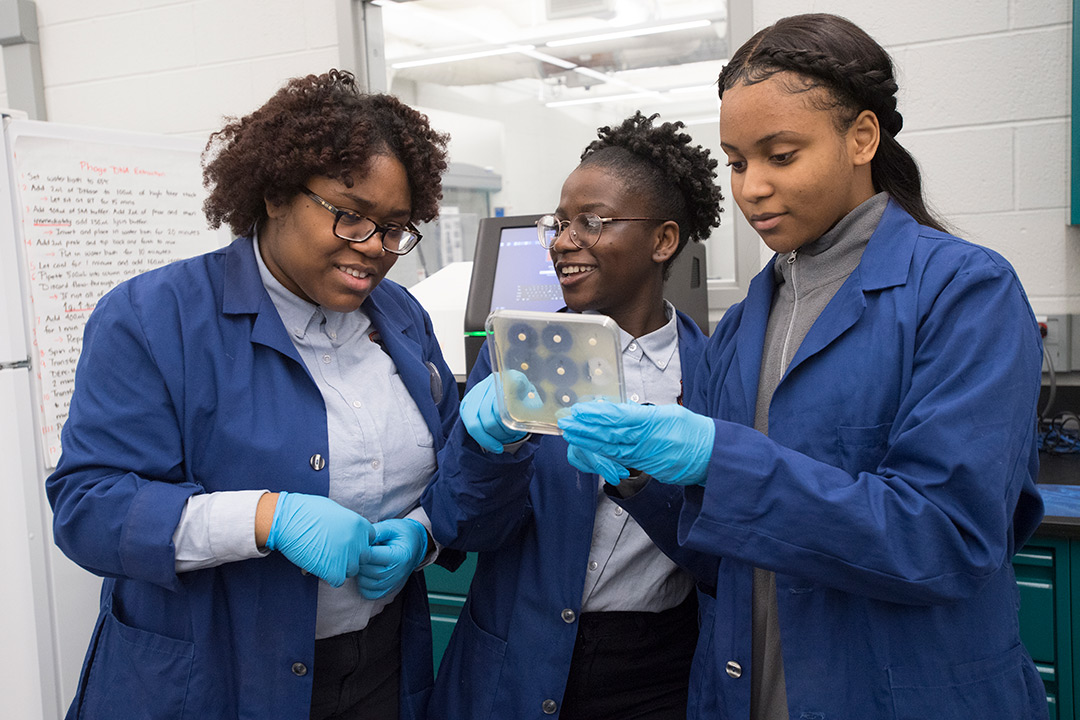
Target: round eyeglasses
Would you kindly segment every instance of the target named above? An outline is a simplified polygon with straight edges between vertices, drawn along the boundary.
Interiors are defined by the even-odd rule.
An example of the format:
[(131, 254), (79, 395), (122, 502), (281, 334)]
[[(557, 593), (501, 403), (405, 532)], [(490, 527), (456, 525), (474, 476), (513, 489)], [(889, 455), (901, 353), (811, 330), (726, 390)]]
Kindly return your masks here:
[(625, 218), (601, 217), (594, 213), (587, 212), (576, 215), (572, 220), (561, 220), (553, 214), (544, 215), (536, 222), (539, 244), (546, 249), (551, 249), (564, 231), (568, 228), (571, 241), (578, 247), (582, 249), (587, 249), (598, 243), (604, 224), (621, 221), (644, 221), (665, 222), (656, 218), (634, 217)]
[(423, 237), (414, 227), (383, 226), (366, 217), (350, 211), (339, 209), (302, 185), (301, 190), (316, 203), (335, 215), (333, 230), (334, 236), (352, 243), (362, 243), (376, 233), (380, 234), (382, 247), (387, 252), (397, 255), (404, 255), (416, 246)]

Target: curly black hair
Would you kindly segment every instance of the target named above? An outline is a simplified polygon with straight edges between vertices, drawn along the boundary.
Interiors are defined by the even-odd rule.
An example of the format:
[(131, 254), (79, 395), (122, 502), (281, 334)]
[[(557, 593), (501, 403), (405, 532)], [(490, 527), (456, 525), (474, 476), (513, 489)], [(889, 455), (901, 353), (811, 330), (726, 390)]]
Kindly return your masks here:
[(638, 111), (618, 126), (606, 126), (598, 129), (598, 138), (587, 146), (581, 156), (581, 166), (592, 165), (617, 170), (620, 177), (631, 178), (635, 187), (639, 186), (652, 205), (648, 210), (653, 217), (671, 218), (678, 224), (680, 233), (678, 249), (664, 265), (664, 278), (668, 276), (671, 265), (688, 241), (704, 241), (720, 223), (722, 193), (715, 181), (718, 161), (710, 156), (709, 150), (693, 143), (691, 136), (682, 130), (686, 125), (678, 121), (653, 125), (658, 113), (647, 117)]
[(391, 155), (403, 163), (409, 180), (413, 221), (429, 221), (437, 215), (442, 192), (441, 177), (446, 168), (448, 135), (431, 129), (427, 117), (388, 94), (360, 92), (351, 73), (335, 69), (320, 75), (292, 78), (258, 110), (241, 118), (227, 118), (226, 126), (211, 135), (203, 154), (203, 182), (209, 193), (203, 209), (212, 228), (226, 223), (236, 235), (246, 235), (266, 217), (265, 202), (279, 203), (289, 201), (311, 177), (320, 175), (342, 181), (348, 188), (354, 185), (353, 173), (362, 172), (373, 156)]

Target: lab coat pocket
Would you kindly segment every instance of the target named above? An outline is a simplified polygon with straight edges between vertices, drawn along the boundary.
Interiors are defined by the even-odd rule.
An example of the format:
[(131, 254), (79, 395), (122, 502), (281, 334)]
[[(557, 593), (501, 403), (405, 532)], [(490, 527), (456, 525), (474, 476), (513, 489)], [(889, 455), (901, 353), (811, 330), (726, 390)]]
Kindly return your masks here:
[(193, 663), (194, 643), (173, 639), (124, 624), (110, 611), (104, 619), (88, 669), (80, 707), (76, 717), (87, 720), (124, 720), (128, 718), (174, 720), (184, 717), (189, 682)]
[[(470, 602), (463, 609), (439, 668), (429, 714), (430, 720), (457, 720), (463, 718), (474, 720), (487, 720), (502, 716), (493, 715), (494, 703), (501, 684), (501, 677), (506, 657), (506, 642), (482, 629), (471, 616)], [(515, 678), (514, 683), (522, 681)]]
[(398, 373), (395, 372), (388, 378), (397, 402), (397, 407), (395, 415), (399, 414), (404, 422), (408, 424), (411, 428), (417, 445), (421, 447), (434, 448), (434, 439), (415, 400), (411, 396)]
[[(1022, 646), (1017, 646), (1006, 652), (984, 660), (949, 666), (921, 665), (917, 667), (899, 667), (888, 669), (896, 720), (921, 720), (937, 717), (977, 718), (981, 720), (1010, 720), (1045, 717), (1046, 706), (1041, 686), (1033, 692), (1031, 675), (1025, 672), (1025, 652)], [(1041, 702), (1041, 708), (1031, 703), (1033, 697)]]
[(854, 476), (862, 472), (873, 472), (877, 469), (887, 450), (889, 434), (892, 427), (892, 422), (879, 425), (859, 427), (849, 426), (837, 426), (838, 455), (840, 467)]

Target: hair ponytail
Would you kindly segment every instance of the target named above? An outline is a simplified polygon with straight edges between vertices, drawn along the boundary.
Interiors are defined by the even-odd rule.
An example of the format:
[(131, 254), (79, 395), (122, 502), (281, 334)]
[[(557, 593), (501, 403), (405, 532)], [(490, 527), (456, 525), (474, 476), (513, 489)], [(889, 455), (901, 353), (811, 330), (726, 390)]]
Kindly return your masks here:
[(845, 18), (823, 13), (789, 16), (758, 32), (740, 47), (718, 76), (719, 93), (721, 100), (725, 90), (739, 83), (755, 84), (782, 72), (797, 73), (800, 82), (790, 85), (790, 92), (802, 92), (819, 87), (830, 91), (825, 109), (834, 111), (839, 130), (846, 130), (862, 110), (874, 111), (881, 129), (879, 146), (871, 164), (871, 174), (875, 191), (885, 191), (920, 224), (945, 231), (945, 224), (928, 208), (923, 195), (921, 176), (916, 160), (894, 137), (903, 127), (903, 118), (897, 109), (896, 94), (898, 87), (894, 76), (892, 61), (887, 52), (863, 30)]

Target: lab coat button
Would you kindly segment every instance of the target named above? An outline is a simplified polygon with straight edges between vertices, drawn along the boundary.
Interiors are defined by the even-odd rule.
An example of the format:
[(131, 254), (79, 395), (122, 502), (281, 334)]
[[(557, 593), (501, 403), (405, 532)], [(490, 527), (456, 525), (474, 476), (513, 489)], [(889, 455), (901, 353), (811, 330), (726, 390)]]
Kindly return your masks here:
[(549, 715), (553, 715), (557, 710), (557, 704), (554, 700), (550, 699), (545, 699), (542, 704), (542, 709), (545, 714)]
[(572, 623), (576, 620), (576, 614), (573, 610), (568, 608), (563, 610), (561, 614), (563, 621), (569, 624)]
[(741, 665), (735, 661), (727, 661), (725, 669), (729, 676), (735, 679), (741, 678), (742, 670)]
[(308, 671), (307, 667), (302, 663), (297, 662), (293, 664), (291, 669), (294, 675), (301, 677), (305, 676)]
[(318, 471), (325, 467), (325, 460), (321, 454), (316, 453), (309, 458), (309, 463), (313, 470)]

